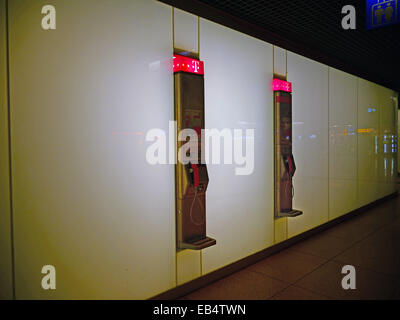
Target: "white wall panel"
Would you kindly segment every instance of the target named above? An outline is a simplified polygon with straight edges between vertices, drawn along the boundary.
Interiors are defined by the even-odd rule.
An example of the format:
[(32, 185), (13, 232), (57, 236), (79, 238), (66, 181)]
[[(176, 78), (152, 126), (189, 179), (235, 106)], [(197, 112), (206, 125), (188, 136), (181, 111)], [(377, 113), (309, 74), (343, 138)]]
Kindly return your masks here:
[(394, 100), (395, 95), (392, 90), (379, 86), (379, 102), (381, 110), (380, 117), (380, 139), (381, 143), (379, 157), (379, 180), (378, 187), (379, 197), (383, 197), (392, 193), (396, 190), (397, 185), (396, 181), (397, 175), (397, 171), (396, 158), (397, 160), (396, 147), (397, 138), (396, 135), (396, 120), (397, 112)]
[(294, 195), (293, 204), (294, 208), (303, 211), (303, 215), (288, 219), (288, 237), (293, 236), (316, 226), (328, 220), (328, 67), (293, 53), (288, 52), (288, 81), (292, 82), (293, 88), (292, 102), (293, 140), (293, 153), (297, 168), (294, 177)]
[(189, 250), (182, 250), (177, 253), (177, 285), (180, 285), (184, 283), (192, 280), (201, 276), (202, 275), (201, 264), (201, 251)]
[(235, 165), (213, 164), (208, 166), (210, 180), (207, 195), (207, 233), (218, 241), (215, 246), (203, 250), (203, 273), (207, 273), (272, 245), (273, 241), (273, 110), (273, 96), (270, 87), (272, 76), (272, 46), (256, 39), (205, 20), (201, 20), (200, 35), (200, 52), (205, 64), (205, 128), (255, 129), (255, 155), (254, 172), (250, 175), (235, 175)]
[(189, 50), (187, 51), (198, 53), (198, 17), (186, 12), (179, 9), (174, 8), (174, 47), (180, 49)]
[[(147, 298), (175, 286), (175, 224), (174, 201), (174, 165), (149, 165), (145, 158), (147, 146), (145, 135), (150, 128), (168, 129), (168, 121), (173, 119), (173, 82), (169, 63), (172, 52), (172, 16), (170, 7), (155, 1), (139, 0), (135, 1), (123, 0), (51, 1), (57, 11), (57, 30), (45, 31), (40, 28), (42, 1), (17, 0), (9, 1), (10, 11), (12, 140), (13, 145), (16, 266), (16, 294), (19, 299), (42, 298), (65, 298), (118, 299)], [(41, 290), (41, 267), (47, 264), (55, 265), (57, 272), (57, 290)]]
[(329, 218), (332, 219), (349, 212), (357, 208), (357, 190), (358, 186), (357, 173), (357, 78), (351, 75), (335, 69), (329, 68), (329, 75), (329, 147)]
[(359, 182), (358, 193), (359, 207), (374, 201), (379, 198), (377, 186), (379, 175), (379, 151), (380, 147), (379, 128), (379, 114), (381, 110), (379, 106), (379, 92), (376, 85), (359, 77), (358, 82), (358, 168), (358, 178)]
[(287, 68), (287, 50), (275, 46), (273, 47), (274, 53), (274, 74), (278, 74), (282, 76), (286, 76)]

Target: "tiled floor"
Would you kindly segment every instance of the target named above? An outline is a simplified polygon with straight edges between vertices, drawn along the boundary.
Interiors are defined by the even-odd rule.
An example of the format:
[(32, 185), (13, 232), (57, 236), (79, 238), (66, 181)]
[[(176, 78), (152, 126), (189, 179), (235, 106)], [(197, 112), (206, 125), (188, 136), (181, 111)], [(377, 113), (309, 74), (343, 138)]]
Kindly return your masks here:
[[(182, 299), (313, 299), (400, 299), (400, 196), (371, 209), (365, 213), (294, 245), (247, 268), (187, 295)], [(342, 278), (346, 276), (340, 272), (344, 265), (354, 265), (356, 272), (356, 290), (344, 290), (341, 285)]]

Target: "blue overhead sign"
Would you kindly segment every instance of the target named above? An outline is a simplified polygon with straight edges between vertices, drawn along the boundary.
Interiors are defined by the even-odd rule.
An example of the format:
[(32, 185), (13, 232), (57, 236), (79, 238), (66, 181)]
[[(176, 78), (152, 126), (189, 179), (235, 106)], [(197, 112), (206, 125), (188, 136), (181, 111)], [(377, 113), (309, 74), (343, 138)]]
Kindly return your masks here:
[(367, 13), (366, 11), (367, 22), (366, 20), (367, 29), (372, 29), (389, 25), (394, 24), (400, 22), (400, 0), (366, 0), (366, 7)]

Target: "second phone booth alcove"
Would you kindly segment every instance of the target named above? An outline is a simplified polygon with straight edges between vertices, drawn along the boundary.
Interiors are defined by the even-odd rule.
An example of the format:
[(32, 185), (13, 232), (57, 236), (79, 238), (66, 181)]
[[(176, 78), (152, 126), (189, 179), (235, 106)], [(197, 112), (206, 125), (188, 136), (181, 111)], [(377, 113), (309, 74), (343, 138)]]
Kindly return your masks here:
[(274, 162), (275, 172), (275, 218), (286, 217), (294, 217), (302, 214), (302, 211), (293, 209), (292, 202), (294, 195), (293, 179), (296, 169), (295, 162), (292, 151), (292, 84), (284, 79), (280, 79), (276, 76), (272, 83), (272, 88), (274, 92), (275, 136), (274, 142), (275, 146), (275, 158)]
[[(197, 159), (184, 164), (177, 160), (175, 179), (176, 179), (176, 217), (177, 239), (177, 249), (185, 249), (200, 250), (216, 244), (216, 240), (206, 235), (206, 193), (209, 181), (206, 163), (202, 161), (201, 147), (202, 143), (202, 137), (201, 130), (204, 129), (204, 69), (203, 62), (192, 57), (175, 54), (173, 58), (174, 84), (175, 106), (175, 119), (177, 123), (178, 138), (180, 132), (184, 129), (192, 129), (191, 133), (197, 137), (197, 145), (193, 147), (197, 153)], [(186, 142), (177, 140), (177, 150), (180, 150)]]

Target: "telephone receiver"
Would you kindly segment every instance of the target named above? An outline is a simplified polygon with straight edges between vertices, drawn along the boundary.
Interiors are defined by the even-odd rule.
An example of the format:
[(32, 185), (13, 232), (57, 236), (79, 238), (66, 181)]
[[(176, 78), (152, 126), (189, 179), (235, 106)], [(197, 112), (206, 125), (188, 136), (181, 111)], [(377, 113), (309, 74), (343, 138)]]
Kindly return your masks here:
[(296, 170), (295, 162), (294, 159), (293, 155), (282, 155), (283, 161), (284, 166), (286, 171), (289, 175), (291, 177), (293, 177)]
[(186, 164), (189, 174), (189, 181), (192, 186), (197, 188), (200, 184), (199, 169), (198, 165), (189, 162), (187, 165)]

